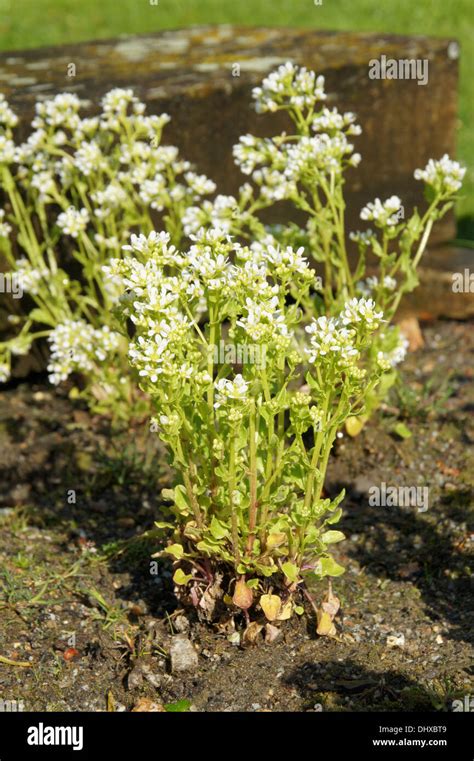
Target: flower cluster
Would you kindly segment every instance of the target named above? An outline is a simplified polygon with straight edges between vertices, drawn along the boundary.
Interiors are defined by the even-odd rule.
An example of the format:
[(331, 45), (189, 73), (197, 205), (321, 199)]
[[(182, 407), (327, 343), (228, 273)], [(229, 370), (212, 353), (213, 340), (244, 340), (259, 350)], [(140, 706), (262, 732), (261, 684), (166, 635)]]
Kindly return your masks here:
[(100, 371), (96, 365), (111, 359), (112, 355), (118, 350), (120, 335), (113, 332), (106, 326), (95, 330), (93, 326), (83, 321), (73, 320), (68, 320), (58, 325), (50, 334), (48, 338), (50, 346), (50, 361), (48, 365), (49, 379), (52, 384), (56, 385), (66, 380), (72, 372), (90, 373), (94, 371), (100, 376)]
[(319, 101), (323, 101), (327, 98), (324, 88), (324, 76), (317, 76), (314, 72), (287, 62), (263, 80), (261, 87), (254, 88), (252, 92), (253, 97), (256, 102), (256, 110), (260, 113), (269, 111), (273, 112), (281, 108), (293, 107), (295, 109), (312, 108)]
[(415, 179), (424, 181), (428, 185), (435, 191), (443, 195), (450, 195), (457, 192), (461, 187), (466, 170), (458, 162), (451, 160), (447, 154), (443, 154), (445, 155), (439, 160), (430, 159), (424, 169), (416, 169), (414, 173)]
[[(105, 338), (93, 332), (104, 329), (116, 335), (116, 318), (111, 308), (117, 301), (122, 281), (110, 273), (110, 257), (120, 258), (134, 231), (141, 233), (133, 239), (139, 246), (143, 236), (153, 246), (154, 221), (158, 213), (174, 242), (180, 242), (184, 234), (183, 220), (189, 207), (197, 208), (203, 198), (215, 191), (215, 184), (205, 176), (194, 171), (190, 163), (181, 159), (177, 147), (162, 145), (162, 131), (170, 119), (168, 115), (147, 115), (145, 106), (130, 89), (115, 88), (103, 97), (100, 115), (89, 117), (82, 116), (83, 103), (75, 94), (62, 93), (49, 100), (37, 103), (31, 133), (23, 143), (15, 144), (13, 130), (18, 120), (2, 95), (0, 99), (0, 176), (13, 212), (7, 219), (5, 211), (0, 210), (0, 245), (12, 270), (35, 302), (32, 321), (25, 316), (20, 322), (33, 340), (56, 329), (66, 342), (82, 331), (86, 344), (96, 339), (102, 347)], [(96, 364), (101, 358), (85, 350), (88, 360), (71, 362), (52, 332), (51, 346), (53, 351), (51, 378), (55, 382), (70, 375), (71, 369), (80, 369), (86, 378), (84, 395), (94, 407), (97, 389), (103, 410), (107, 398), (112, 406), (117, 404), (117, 395), (98, 389)], [(123, 401), (131, 399), (133, 384), (126, 371), (128, 364), (123, 342), (116, 356), (122, 367), (115, 375)], [(7, 369), (18, 343), (14, 336), (0, 344), (0, 355)], [(81, 273), (77, 280), (67, 276), (62, 269), (73, 255), (78, 265), (73, 270)], [(118, 416), (131, 414), (124, 406)], [(111, 373), (104, 368), (104, 378)], [(121, 390), (125, 382), (129, 391)]]
[(375, 225), (381, 228), (395, 226), (400, 222), (398, 213), (401, 209), (401, 199), (397, 196), (392, 196), (383, 202), (377, 197), (374, 202), (370, 202), (361, 210), (360, 219), (374, 221)]

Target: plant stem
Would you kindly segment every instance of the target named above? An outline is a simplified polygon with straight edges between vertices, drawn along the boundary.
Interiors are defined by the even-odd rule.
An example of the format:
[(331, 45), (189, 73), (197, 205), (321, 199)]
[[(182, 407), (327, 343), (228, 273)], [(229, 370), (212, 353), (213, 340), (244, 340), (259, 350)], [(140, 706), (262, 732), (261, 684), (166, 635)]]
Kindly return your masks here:
[(231, 517), (231, 527), (233, 551), (236, 568), (240, 561), (238, 533), (238, 523), (236, 507), (234, 500), (234, 495), (236, 484), (236, 437), (234, 433), (231, 435), (229, 455), (229, 493)]
[(249, 554), (251, 554), (255, 537), (255, 531), (257, 516), (257, 475), (256, 452), (256, 417), (255, 400), (251, 399), (251, 406), (249, 424), (249, 439), (250, 495), (249, 518), (249, 533), (247, 547)]

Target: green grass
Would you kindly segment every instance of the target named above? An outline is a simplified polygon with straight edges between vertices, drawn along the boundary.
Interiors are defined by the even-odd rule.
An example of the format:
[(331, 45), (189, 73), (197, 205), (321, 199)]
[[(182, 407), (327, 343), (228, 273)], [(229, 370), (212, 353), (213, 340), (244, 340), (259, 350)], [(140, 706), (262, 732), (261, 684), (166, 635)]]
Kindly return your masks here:
[(140, 34), (197, 24), (230, 23), (249, 25), (286, 26), (322, 29), (429, 35), (457, 38), (462, 46), (461, 65), (458, 156), (468, 167), (462, 199), (458, 207), (458, 214), (472, 217), (461, 225), (461, 233), (467, 237), (470, 224), (473, 238), (474, 200), (474, 76), (474, 17), (472, 0), (336, 0), (323, 0), (323, 5), (317, 7), (312, 0), (158, 0), (158, 5), (151, 5), (149, 0), (0, 0), (0, 49), (5, 50), (69, 43), (83, 40), (111, 37), (126, 33)]

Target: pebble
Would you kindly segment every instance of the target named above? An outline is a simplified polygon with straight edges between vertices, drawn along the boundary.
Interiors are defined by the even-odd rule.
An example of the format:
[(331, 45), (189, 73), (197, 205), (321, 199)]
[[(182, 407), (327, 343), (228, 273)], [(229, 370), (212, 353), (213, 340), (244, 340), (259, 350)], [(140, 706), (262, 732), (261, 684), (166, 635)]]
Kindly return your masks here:
[(189, 671), (195, 671), (198, 667), (198, 655), (191, 642), (188, 638), (182, 635), (177, 635), (172, 638), (170, 650), (171, 667), (172, 673), (179, 673)]
[(403, 648), (405, 645), (405, 634), (394, 634), (387, 637), (386, 642), (387, 647), (398, 647)]
[(189, 630), (190, 626), (188, 619), (183, 615), (179, 615), (174, 619), (173, 624), (174, 629), (179, 633), (185, 633)]

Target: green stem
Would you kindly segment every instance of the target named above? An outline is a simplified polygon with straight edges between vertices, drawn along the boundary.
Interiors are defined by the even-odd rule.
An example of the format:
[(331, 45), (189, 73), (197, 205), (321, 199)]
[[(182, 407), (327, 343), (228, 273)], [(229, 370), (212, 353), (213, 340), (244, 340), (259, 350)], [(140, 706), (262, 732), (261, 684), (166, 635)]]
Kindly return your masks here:
[(249, 477), (250, 483), (249, 532), (247, 547), (249, 553), (251, 555), (255, 538), (255, 530), (257, 518), (257, 474), (256, 451), (256, 417), (255, 400), (251, 399), (251, 406), (249, 424)]

